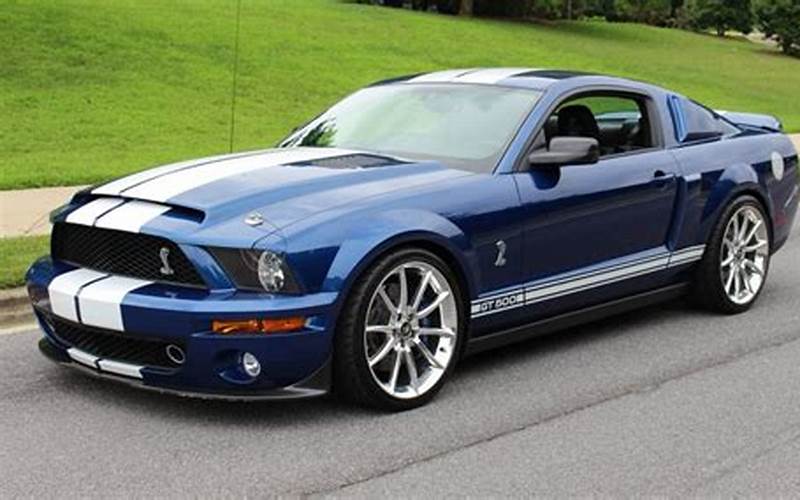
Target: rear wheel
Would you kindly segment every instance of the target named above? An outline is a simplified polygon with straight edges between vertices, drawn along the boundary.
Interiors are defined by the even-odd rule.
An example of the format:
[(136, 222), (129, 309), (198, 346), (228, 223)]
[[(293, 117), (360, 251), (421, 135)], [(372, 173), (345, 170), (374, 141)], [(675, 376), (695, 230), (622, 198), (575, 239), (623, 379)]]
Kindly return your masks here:
[(413, 408), (426, 403), (439, 391), (455, 365), (463, 335), (463, 307), (457, 280), (446, 264), (436, 256), (424, 250), (406, 249), (391, 254), (370, 268), (354, 287), (343, 311), (336, 337), (335, 370), (337, 392), (356, 402), (377, 408), (396, 411)]
[(734, 201), (726, 210), (714, 231), (698, 271), (695, 283), (695, 298), (703, 305), (711, 309), (726, 313), (737, 313), (749, 309), (758, 297), (765, 283), (770, 261), (770, 236), (767, 216), (760, 202), (751, 196), (743, 196)]

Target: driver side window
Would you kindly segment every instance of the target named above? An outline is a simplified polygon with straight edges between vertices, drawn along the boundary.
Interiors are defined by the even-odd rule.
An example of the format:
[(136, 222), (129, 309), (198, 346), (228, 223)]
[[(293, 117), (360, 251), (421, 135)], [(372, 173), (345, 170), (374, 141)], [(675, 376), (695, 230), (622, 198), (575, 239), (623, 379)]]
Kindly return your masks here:
[(602, 94), (598, 93), (571, 98), (561, 103), (549, 117), (543, 129), (547, 145), (555, 137), (589, 137), (598, 140), (601, 157), (652, 148), (654, 144), (651, 122), (648, 115), (646, 104), (642, 98), (625, 96), (614, 94)]

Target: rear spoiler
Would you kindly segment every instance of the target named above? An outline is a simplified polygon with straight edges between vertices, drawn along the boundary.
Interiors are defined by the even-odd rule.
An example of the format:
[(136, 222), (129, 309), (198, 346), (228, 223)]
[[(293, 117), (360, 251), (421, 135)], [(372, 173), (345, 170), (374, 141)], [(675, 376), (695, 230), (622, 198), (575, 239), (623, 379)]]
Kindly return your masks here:
[(783, 132), (782, 123), (776, 117), (764, 114), (744, 113), (715, 110), (718, 114), (734, 124), (747, 128), (754, 128), (774, 132)]

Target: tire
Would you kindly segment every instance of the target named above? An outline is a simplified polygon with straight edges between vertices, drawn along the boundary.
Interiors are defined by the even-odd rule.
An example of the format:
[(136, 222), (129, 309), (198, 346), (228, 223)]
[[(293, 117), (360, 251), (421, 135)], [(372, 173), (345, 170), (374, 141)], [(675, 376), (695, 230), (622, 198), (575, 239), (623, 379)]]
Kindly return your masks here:
[[(338, 322), (334, 346), (334, 391), (340, 396), (357, 404), (387, 411), (403, 411), (425, 405), (437, 394), (451, 374), (459, 357), (465, 334), (464, 302), (457, 278), (444, 261), (432, 253), (419, 249), (407, 248), (395, 251), (380, 259), (360, 276), (348, 296)], [(405, 301), (406, 307), (401, 315), (398, 311), (402, 302), (402, 279), (406, 285)], [(418, 299), (419, 288), (425, 285), (423, 295)]]
[[(761, 203), (749, 194), (737, 198), (726, 208), (713, 230), (708, 242), (704, 255), (698, 266), (694, 279), (692, 297), (695, 303), (709, 310), (727, 314), (736, 314), (748, 310), (758, 298), (766, 281), (770, 262), (771, 234), (769, 219)], [(741, 241), (752, 232), (754, 236), (747, 241)], [(737, 228), (744, 237), (735, 238)], [(742, 217), (746, 217), (747, 223), (743, 223)], [(758, 228), (753, 228), (759, 220)]]

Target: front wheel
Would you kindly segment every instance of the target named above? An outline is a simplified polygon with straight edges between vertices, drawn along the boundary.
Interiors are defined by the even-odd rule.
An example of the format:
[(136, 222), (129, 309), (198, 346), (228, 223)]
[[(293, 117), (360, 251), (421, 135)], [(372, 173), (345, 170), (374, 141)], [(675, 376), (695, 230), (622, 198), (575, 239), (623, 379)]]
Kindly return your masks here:
[(441, 259), (425, 250), (405, 249), (390, 254), (369, 269), (354, 286), (343, 311), (337, 331), (334, 362), (336, 391), (346, 397), (359, 403), (382, 409), (396, 411), (413, 408), (426, 403), (438, 392), (453, 369), (463, 340), (463, 308), (460, 289), (453, 273)]
[(702, 304), (711, 309), (730, 314), (744, 311), (750, 308), (759, 295), (765, 283), (769, 266), (770, 254), (770, 236), (767, 216), (759, 201), (750, 196), (742, 196), (734, 201), (726, 210), (711, 237), (708, 247), (699, 267), (695, 283), (695, 298)]

